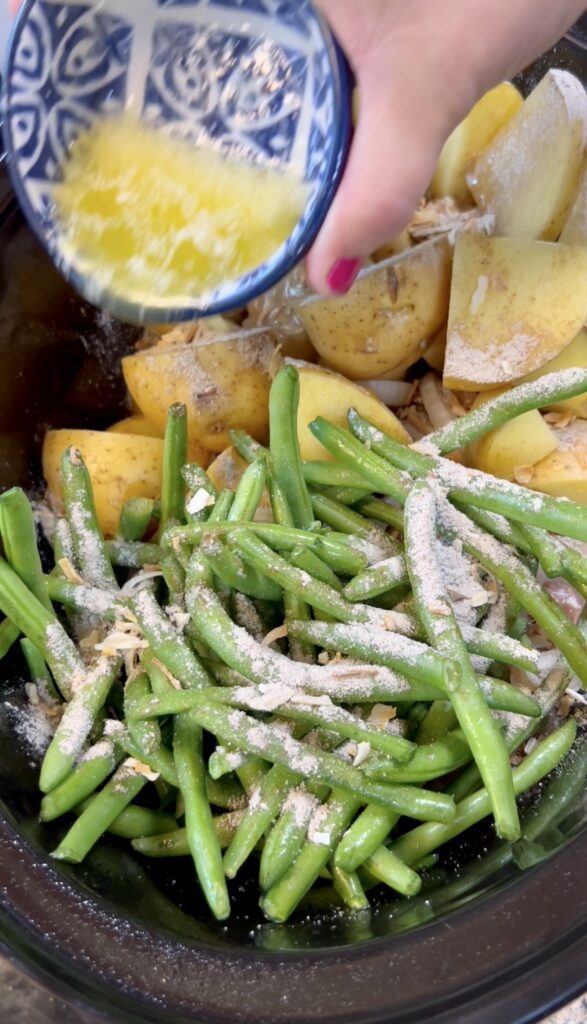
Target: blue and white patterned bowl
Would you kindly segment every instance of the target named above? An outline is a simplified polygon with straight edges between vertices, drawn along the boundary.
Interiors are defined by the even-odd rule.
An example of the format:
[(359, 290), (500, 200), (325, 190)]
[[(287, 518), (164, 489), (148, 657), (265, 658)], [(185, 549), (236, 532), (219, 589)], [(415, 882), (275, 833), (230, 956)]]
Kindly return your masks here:
[[(134, 321), (174, 322), (235, 309), (272, 286), (305, 255), (320, 228), (340, 180), (350, 138), (351, 83), (345, 62), (328, 28), (309, 0), (25, 0), (14, 27), (4, 77), (5, 142), (13, 185), (27, 219), (64, 274), (83, 295), (124, 319)], [(96, 294), (96, 289), (60, 256), (52, 194), (66, 155), (79, 133), (100, 116), (130, 110), (163, 131), (199, 142), (210, 142), (227, 154), (295, 172), (310, 185), (310, 198), (296, 230), (282, 248), (262, 266), (209, 294), (189, 297), (180, 309), (163, 300), (141, 310), (120, 295)]]

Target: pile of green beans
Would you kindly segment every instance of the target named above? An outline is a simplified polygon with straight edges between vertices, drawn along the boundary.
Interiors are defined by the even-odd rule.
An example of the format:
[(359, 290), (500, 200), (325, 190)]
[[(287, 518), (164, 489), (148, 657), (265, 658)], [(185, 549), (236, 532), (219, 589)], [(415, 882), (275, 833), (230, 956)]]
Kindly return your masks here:
[[(586, 509), (464, 470), (443, 457), (526, 410), (587, 391), (587, 372), (567, 371), (508, 393), (429, 438), (426, 446), (401, 446), (349, 409), (348, 430), (319, 419), (309, 426), (326, 451), (323, 461), (303, 462), (296, 436), (299, 383), (296, 369), (286, 365), (272, 383), (268, 448), (237, 431), (232, 443), (250, 465), (234, 491), (218, 492), (203, 469), (187, 464), (187, 410), (179, 404), (169, 410), (160, 501), (133, 499), (122, 509), (118, 535), (106, 541), (100, 531), (88, 472), (77, 449), (64, 452), (61, 472), (65, 514), (54, 529), (54, 570), (43, 572), (31, 503), (19, 488), (0, 495), (0, 611), (0, 658), (19, 641), (25, 670), (58, 722), (40, 767), (41, 820), (64, 825), (55, 858), (79, 864), (107, 832), (128, 843), (142, 857), (190, 859), (213, 916), (224, 921), (231, 912), (231, 882), (251, 858), (257, 858), (261, 909), (270, 921), (285, 922), (315, 886), (355, 912), (369, 907), (368, 891), (379, 885), (413, 899), (441, 846), (487, 817), (500, 837), (515, 845), (517, 863), (532, 861), (536, 831), (520, 825), (517, 798), (564, 763), (573, 793), (585, 785), (585, 756), (569, 758), (578, 731), (574, 716), (552, 728), (552, 717), (568, 687), (587, 684), (586, 622), (573, 623), (538, 584), (532, 565), (587, 591), (587, 559), (567, 539), (587, 540)], [(446, 581), (442, 562), (448, 548), (476, 573), (484, 594), (464, 615)], [(532, 638), (539, 628), (559, 657), (547, 673)], [(274, 522), (255, 518), (266, 490)], [(210, 500), (194, 515), (191, 498), (202, 489)], [(510, 669), (530, 674), (525, 688), (510, 681)]]

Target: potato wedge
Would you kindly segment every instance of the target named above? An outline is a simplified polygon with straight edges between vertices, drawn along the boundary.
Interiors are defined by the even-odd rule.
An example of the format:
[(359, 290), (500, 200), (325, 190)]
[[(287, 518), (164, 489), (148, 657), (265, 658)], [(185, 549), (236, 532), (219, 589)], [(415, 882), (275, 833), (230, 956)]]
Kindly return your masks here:
[(444, 325), (434, 336), (430, 344), (424, 352), (423, 357), (430, 367), (442, 376), (444, 368), (447, 340), (447, 332), (446, 325)]
[(109, 427), (107, 432), (111, 433), (129, 435), (149, 437), (162, 438), (164, 432), (155, 427), (148, 419), (140, 414), (134, 414), (113, 424)]
[(575, 245), (587, 245), (587, 170), (584, 170), (581, 184), (577, 196), (563, 227), (559, 241), (564, 244)]
[(443, 148), (430, 188), (431, 198), (451, 196), (463, 204), (470, 203), (472, 198), (467, 182), (467, 173), (475, 161), (522, 105), (523, 101), (521, 94), (510, 82), (504, 82), (484, 95), (452, 133)]
[[(108, 432), (158, 438), (163, 439), (165, 431), (156, 427), (145, 417), (141, 415), (133, 415), (114, 424), (108, 428)], [(212, 458), (212, 454), (190, 439), (188, 443), (188, 462), (196, 463), (203, 468), (207, 468)]]
[(182, 401), (187, 406), (190, 440), (209, 452), (221, 452), (229, 443), (228, 430), (241, 427), (262, 442), (266, 439), (268, 428), (268, 398), (276, 357), (276, 349), (270, 337), (265, 335), (248, 335), (232, 331), (227, 340), (211, 340), (187, 342), (170, 345), (164, 341), (158, 346), (127, 357), (122, 362), (124, 376), (128, 389), (144, 415), (160, 431), (164, 431), (169, 405)]
[[(501, 478), (514, 481), (516, 469), (536, 464), (558, 448), (558, 439), (538, 410), (533, 410), (519, 416), (488, 434), (468, 448), (467, 457), (470, 464), (480, 470)], [(471, 407), (475, 409), (508, 389), (500, 389), (499, 391), (480, 394)]]
[(559, 446), (557, 450), (532, 467), (524, 467), (516, 472), (516, 480), (525, 486), (556, 497), (564, 497), (582, 504), (587, 504), (587, 420), (576, 420), (564, 428), (559, 428), (556, 432)]
[(308, 428), (309, 423), (320, 415), (336, 425), (347, 429), (347, 417), (349, 409), (353, 408), (394, 439), (405, 444), (410, 443), (410, 437), (396, 416), (370, 391), (331, 371), (313, 366), (298, 366), (300, 385), (300, 398), (298, 410), (298, 433), (302, 458), (306, 460), (328, 460), (333, 459), (312, 434)]
[(587, 249), (542, 242), (463, 234), (456, 243), (443, 384), (449, 388), (468, 391), (490, 390), (538, 370), (558, 355), (579, 331), (587, 317)]
[[(534, 381), (547, 374), (573, 368), (587, 368), (587, 329), (582, 329), (569, 345), (554, 359), (539, 370), (525, 377), (524, 381)], [(549, 411), (568, 412), (577, 417), (587, 420), (587, 393), (546, 407)]]
[(363, 273), (347, 296), (331, 299), (310, 299), (300, 304), (299, 315), (314, 346), (328, 366), (353, 380), (376, 379), (405, 364), (410, 365), (418, 359), (428, 338), (440, 327), (447, 314), (452, 254), (452, 250), (445, 238), (409, 250), (398, 257), (370, 267)]
[(521, 107), (481, 156), (468, 180), (469, 187), (478, 205), (486, 212), (495, 216), (495, 234), (518, 238), (552, 240), (557, 238), (576, 196), (583, 167), (584, 140), (587, 126), (587, 98), (582, 83), (568, 72), (556, 69), (549, 71)]
[(48, 432), (44, 441), (42, 457), (43, 472), (51, 495), (59, 507), (62, 501), (60, 463), (64, 451), (71, 446), (79, 449), (85, 461), (92, 480), (97, 515), (104, 536), (115, 536), (118, 526), (120, 513), (126, 501), (134, 497), (159, 498), (161, 490), (163, 442), (159, 439), (133, 435), (85, 430), (62, 429)]

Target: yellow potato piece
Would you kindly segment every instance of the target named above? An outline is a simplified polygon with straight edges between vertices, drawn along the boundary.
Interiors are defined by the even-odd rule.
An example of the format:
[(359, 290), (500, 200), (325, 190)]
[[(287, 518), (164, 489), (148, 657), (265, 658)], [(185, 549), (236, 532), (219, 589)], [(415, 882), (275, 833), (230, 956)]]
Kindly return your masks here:
[(158, 430), (147, 418), (139, 414), (136, 414), (115, 423), (108, 428), (108, 433), (127, 434), (138, 436), (161, 438), (163, 437), (163, 432)]
[[(156, 427), (145, 417), (141, 415), (133, 415), (114, 424), (108, 428), (108, 432), (158, 438), (163, 438), (165, 432)], [(204, 469), (208, 466), (212, 457), (211, 453), (189, 439), (188, 444), (188, 462), (196, 463)]]
[(50, 430), (45, 437), (42, 456), (43, 472), (51, 495), (59, 506), (62, 500), (60, 464), (63, 452), (71, 446), (79, 449), (87, 466), (92, 482), (97, 515), (104, 536), (116, 535), (121, 511), (126, 502), (134, 497), (159, 498), (161, 490), (163, 443), (160, 439), (125, 434), (83, 430)]
[[(538, 410), (533, 410), (519, 416), (491, 432), (471, 446), (468, 452), (468, 459), (474, 467), (487, 473), (511, 481), (515, 480), (515, 472), (519, 467), (533, 465), (557, 449), (558, 445), (557, 438)], [(477, 408), (501, 392), (484, 393), (473, 403), (473, 408)]]
[(331, 299), (311, 299), (299, 306), (299, 316), (316, 350), (327, 365), (353, 380), (377, 379), (395, 369), (416, 362), (424, 350), (426, 342), (442, 324), (447, 315), (452, 255), (451, 246), (442, 238), (416, 247), (401, 256), (369, 268), (363, 273), (347, 296)]
[(399, 420), (372, 392), (349, 381), (340, 375), (324, 369), (309, 366), (298, 367), (300, 383), (300, 398), (298, 410), (298, 434), (302, 459), (307, 460), (331, 460), (332, 458), (308, 429), (309, 423), (317, 417), (321, 416), (338, 426), (347, 429), (347, 417), (349, 409), (353, 408), (385, 433), (404, 444), (410, 443), (410, 438)]
[(519, 238), (553, 240), (558, 237), (576, 195), (583, 166), (584, 139), (587, 123), (587, 98), (582, 83), (569, 73), (561, 70), (550, 70), (517, 112), (481, 156), (468, 180), (469, 187), (478, 205), (486, 212), (495, 216), (495, 234)]
[(238, 486), (247, 467), (247, 463), (231, 445), (215, 458), (208, 468), (207, 472), (211, 481), (219, 492), (227, 489), (235, 491)]
[(461, 203), (471, 203), (471, 196), (466, 176), (474, 162), (511, 118), (523, 103), (522, 96), (512, 84), (505, 82), (491, 90), (481, 98), (468, 115), (457, 127), (444, 145), (430, 188), (431, 198), (451, 196)]
[(449, 388), (468, 391), (490, 390), (525, 376), (544, 366), (565, 348), (581, 328), (587, 317), (587, 249), (542, 242), (464, 234), (458, 239), (455, 250), (444, 376), (444, 385)]
[(516, 474), (517, 481), (523, 485), (555, 497), (564, 497), (582, 504), (587, 504), (587, 421), (578, 419), (565, 428), (559, 428), (556, 432), (559, 443), (559, 449), (525, 471)]
[(443, 374), (444, 368), (447, 339), (447, 332), (445, 324), (434, 336), (430, 344), (426, 349), (423, 357), (431, 368), (441, 375)]
[(244, 337), (234, 330), (228, 340), (170, 344), (163, 342), (157, 347), (126, 357), (121, 364), (128, 389), (144, 415), (160, 431), (164, 431), (169, 406), (180, 401), (187, 406), (190, 440), (207, 451), (220, 452), (229, 444), (228, 431), (233, 428), (244, 429), (261, 442), (266, 440), (268, 428), (268, 400), (272, 372), (275, 368), (276, 350), (271, 338), (264, 335)]
[(559, 239), (561, 243), (573, 245), (587, 245), (587, 171), (584, 170), (581, 184), (575, 201), (566, 220)]
[[(569, 345), (565, 347), (561, 353), (538, 371), (525, 377), (524, 381), (534, 381), (547, 374), (574, 368), (582, 368), (587, 369), (587, 330), (582, 329)], [(545, 407), (550, 410), (571, 413), (575, 416), (587, 420), (587, 394), (583, 394)]]

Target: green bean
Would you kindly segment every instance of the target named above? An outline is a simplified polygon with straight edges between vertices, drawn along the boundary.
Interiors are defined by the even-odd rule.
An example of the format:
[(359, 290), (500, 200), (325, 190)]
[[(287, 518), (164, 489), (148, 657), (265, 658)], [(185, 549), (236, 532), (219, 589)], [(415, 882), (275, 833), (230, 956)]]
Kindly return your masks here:
[[(271, 708), (279, 717), (311, 728), (319, 726), (340, 737), (370, 744), (371, 748), (386, 754), (398, 761), (403, 762), (411, 759), (416, 748), (410, 741), (364, 722), (359, 718), (331, 703), (322, 706), (288, 703), (292, 692), (283, 695), (283, 703), (277, 705), (273, 703)], [(241, 688), (220, 690), (216, 688), (197, 691), (172, 692), (162, 698), (147, 697), (136, 701), (133, 714), (144, 720), (178, 714), (205, 705), (210, 701), (253, 710), (263, 710), (264, 698), (255, 687), (239, 687)]]
[(428, 820), (450, 820), (454, 811), (452, 801), (437, 793), (432, 793), (412, 787), (391, 787), (367, 781), (362, 773), (335, 755), (308, 747), (291, 737), (285, 736), (282, 730), (258, 721), (241, 711), (227, 709), (219, 705), (210, 704), (206, 707), (198, 706), (194, 711), (194, 715), (202, 726), (217, 737), (222, 742), (231, 742), (275, 764), (280, 764), (294, 772), (347, 791), (361, 799), (399, 810), (411, 817)]
[(229, 776), (216, 780), (207, 775), (206, 780), (206, 791), (210, 804), (218, 808), (225, 809), (231, 811), (243, 810), (246, 804), (247, 797), (245, 792), (239, 781), (236, 777)]
[(168, 600), (171, 605), (175, 605), (181, 608), (183, 604), (183, 595), (185, 588), (185, 571), (179, 559), (172, 552), (168, 552), (162, 560), (160, 568), (168, 591)]
[(45, 586), (42, 566), (37, 544), (37, 532), (31, 505), (23, 490), (19, 488), (14, 488), (0, 495), (0, 527), (6, 560), (35, 597), (50, 611), (51, 605)]
[(241, 768), (251, 760), (250, 756), (244, 752), (223, 747), (217, 747), (210, 756), (208, 763), (208, 770), (210, 775), (213, 780), (220, 781), (226, 776), (236, 770)]
[(339, 579), (332, 569), (321, 559), (318, 557), (312, 549), (299, 547), (293, 550), (289, 560), (293, 566), (303, 571), (308, 573), (316, 579), (329, 586), (338, 592), (342, 592), (342, 585)]
[(219, 491), (213, 483), (205, 470), (195, 463), (183, 465), (181, 471), (186, 487), (193, 493), (203, 490), (216, 501), (219, 496)]
[[(151, 858), (190, 857), (186, 828), (177, 828), (166, 833), (133, 839), (132, 846), (135, 851)], [(214, 817), (213, 821), (218, 840), (221, 848), (226, 848), (235, 832), (242, 817), (242, 812), (237, 811)]]
[(317, 801), (304, 787), (301, 786), (291, 790), (284, 803), (279, 817), (266, 837), (260, 861), (259, 878), (261, 889), (266, 892), (275, 884), (297, 857), (305, 841), (310, 820), (313, 813), (317, 806)]
[(345, 488), (358, 492), (369, 493), (369, 485), (361, 475), (343, 464), (330, 461), (321, 461), (304, 461), (302, 465), (302, 471), (307, 484), (313, 487)]
[(135, 542), (119, 540), (105, 542), (105, 549), (107, 556), (113, 565), (121, 568), (132, 569), (141, 569), (147, 566), (159, 566), (163, 556), (162, 548), (156, 543)]
[(142, 541), (148, 529), (153, 517), (154, 500), (142, 497), (135, 497), (125, 503), (121, 511), (118, 532), (122, 540), (131, 542)]
[(231, 444), (244, 461), (252, 464), (259, 455), (268, 453), (268, 449), (261, 445), (243, 430), (231, 429), (229, 433)]
[(210, 677), (186, 642), (161, 609), (153, 595), (148, 590), (142, 590), (130, 601), (130, 606), (137, 619), (145, 636), (158, 660), (185, 686), (202, 688), (211, 684)]
[(543, 375), (538, 381), (521, 384), (467, 414), (428, 436), (425, 441), (441, 454), (447, 454), (468, 445), (525, 412), (536, 409), (540, 409), (587, 392), (587, 371), (576, 368)]
[(577, 629), (559, 607), (539, 585), (531, 573), (510, 550), (504, 548), (477, 527), (464, 515), (451, 507), (446, 501), (441, 504), (441, 520), (445, 528), (458, 534), (467, 548), (488, 571), (493, 574), (534, 618), (554, 644), (563, 654), (582, 682), (587, 682), (587, 648)]
[(227, 878), (234, 878), (278, 815), (287, 795), (301, 780), (299, 774), (293, 773), (285, 766), (275, 765), (259, 780), (251, 795), (249, 804), (224, 856), (224, 870)]
[(587, 584), (587, 559), (577, 551), (569, 547), (556, 537), (534, 527), (527, 525), (519, 527), (533, 553), (538, 560), (546, 575), (552, 578), (562, 577), (566, 579), (573, 585), (578, 585), (584, 588)]
[(249, 566), (245, 565), (237, 553), (226, 546), (222, 537), (209, 534), (202, 539), (200, 549), (207, 559), (215, 574), (227, 588), (254, 598), (275, 602), (279, 602), (282, 595), (281, 587)]
[[(268, 465), (268, 477), (267, 481), (274, 523), (290, 528), (295, 525), (294, 518), (288, 504), (287, 498), (280, 485), (274, 470), (273, 459)], [(289, 590), (284, 590), (283, 595), (285, 625), (294, 620), (302, 620), (309, 621), (311, 617), (310, 607), (301, 595), (293, 593)], [(313, 645), (300, 642), (293, 639), (289, 644), (289, 654), (293, 661), (312, 663), (316, 657)], [(326, 565), (314, 555), (314, 560), (328, 572), (331, 572)]]
[(418, 746), (424, 746), (442, 739), (457, 727), (457, 718), (452, 704), (448, 700), (436, 701), (429, 708), (427, 714), (419, 729), (415, 740)]
[(357, 509), (364, 516), (386, 524), (393, 529), (403, 533), (404, 524), (403, 521), (403, 510), (392, 505), (383, 499), (375, 498), (368, 498), (358, 503)]
[(369, 758), (364, 766), (365, 775), (381, 781), (407, 783), (425, 783), (448, 774), (467, 764), (471, 759), (471, 751), (461, 731), (457, 730), (430, 744), (419, 746), (416, 752), (409, 763), (404, 765), (397, 765), (385, 758)]
[[(156, 837), (169, 832), (176, 826), (175, 820), (171, 815), (130, 804), (117, 817), (109, 826), (106, 831), (109, 833), (128, 840), (135, 840), (143, 838)], [(76, 809), (76, 813), (81, 813), (90, 808), (96, 797), (87, 799)]]
[(135, 799), (147, 783), (145, 776), (136, 772), (126, 761), (119, 767), (114, 775), (75, 822), (52, 855), (54, 859), (67, 861), (71, 863), (81, 863), (93, 847), (127, 806)]
[(343, 835), (336, 849), (334, 862), (344, 870), (351, 872), (361, 867), (382, 845), (399, 820), (401, 815), (387, 808), (383, 808), (370, 805), (365, 807)]
[(341, 505), (349, 507), (357, 505), (361, 501), (370, 496), (369, 490), (352, 488), (334, 487), (324, 487), (317, 489), (312, 489), (312, 493), (320, 494), (327, 498), (331, 499)]
[(141, 673), (127, 681), (125, 688), (124, 703), (124, 713), (130, 739), (137, 750), (138, 758), (144, 760), (150, 768), (161, 774), (164, 780), (173, 787), (178, 788), (178, 778), (172, 755), (163, 745), (160, 728), (156, 721), (147, 721), (139, 717), (139, 709), (142, 701), (148, 700), (152, 697), (149, 679), (146, 673)]
[[(445, 826), (438, 827), (431, 823), (417, 827), (397, 840), (392, 844), (391, 851), (405, 863), (410, 864), (420, 860), (484, 818), (491, 813), (491, 805), (487, 790), (484, 788), (463, 799), (457, 806), (457, 812), (452, 822)], [(540, 742), (518, 767), (513, 770), (514, 791), (519, 795), (539, 782), (553, 771), (570, 750), (576, 737), (577, 727), (574, 720), (569, 720), (566, 724)]]
[(67, 700), (72, 694), (72, 679), (77, 677), (85, 671), (85, 666), (74, 644), (53, 612), (49, 610), (40, 602), (36, 598), (4, 560), (0, 558), (0, 608), (17, 629), (27, 637), (41, 652), (48, 664), (61, 693)]
[(411, 865), (408, 865), (392, 851), (381, 845), (376, 852), (365, 862), (365, 867), (371, 875), (391, 888), (407, 896), (415, 896), (421, 889), (421, 880)]
[(212, 912), (219, 921), (230, 915), (230, 903), (224, 875), (221, 851), (209, 802), (206, 794), (205, 771), (202, 746), (202, 731), (195, 716), (189, 713), (176, 716), (174, 728), (174, 756), (185, 808), (186, 834), (189, 848), (202, 889)]
[(163, 454), (163, 473), (162, 480), (160, 530), (161, 534), (171, 522), (181, 523), (185, 521), (185, 485), (182, 475), (182, 469), (187, 461), (188, 429), (186, 405), (176, 404), (170, 407), (168, 412)]
[[(405, 699), (432, 700), (441, 699), (446, 696), (445, 660), (428, 646), (412, 639), (371, 626), (367, 632), (362, 625), (314, 622), (310, 623), (291, 623), (290, 631), (294, 636), (313, 641), (328, 650), (335, 651), (396, 671), (408, 680), (405, 684)], [(539, 710), (535, 700), (517, 688), (490, 677), (486, 677), (480, 681), (483, 693), (491, 708), (537, 717)], [(392, 702), (403, 699), (400, 686), (392, 692), (374, 683), (370, 695), (371, 700), (388, 701)], [(336, 699), (342, 699), (342, 688)], [(322, 692), (330, 692), (326, 684)], [(359, 693), (355, 699), (361, 699)]]
[(402, 586), (409, 582), (409, 578), (405, 561), (402, 556), (395, 555), (372, 566), (356, 576), (344, 587), (344, 594), (348, 601), (363, 601), (380, 596), (397, 587)]
[(63, 715), (44, 757), (41, 768), (39, 786), (43, 793), (48, 793), (66, 779), (82, 751), (103, 708), (121, 666), (121, 658), (101, 657), (91, 669), (85, 670), (69, 702), (65, 707)]
[[(346, 431), (331, 424), (319, 416), (309, 425), (311, 431), (320, 443), (346, 466), (356, 470), (362, 475), (373, 490), (397, 501), (403, 506), (409, 492), (409, 488), (398, 469), (394, 468), (390, 463), (371, 450)], [(365, 509), (361, 506), (361, 513), (365, 515)], [(379, 432), (379, 437), (385, 437)]]
[[(361, 571), (367, 566), (368, 560), (360, 541), (333, 532), (325, 533), (317, 533), (285, 528), (276, 524), (250, 523), (246, 528), (271, 548), (279, 551), (290, 552), (302, 546), (312, 547), (334, 570), (351, 575)], [(186, 527), (169, 529), (163, 539), (165, 546), (169, 546), (186, 541), (192, 544), (199, 544), (207, 531), (212, 530), (219, 535), (224, 532), (230, 536), (240, 528), (232, 524), (209, 520), (207, 524), (190, 524)]]
[(272, 921), (283, 922), (287, 920), (319, 876), (330, 860), (332, 852), (344, 830), (356, 812), (358, 803), (352, 796), (334, 790), (324, 807), (318, 810), (319, 818), (319, 836), (320, 842), (312, 840), (312, 833), (294, 862), (272, 887), (263, 895), (260, 904), (266, 916)]
[(53, 550), (55, 566), (53, 573), (62, 573), (58, 563), (65, 558), (76, 569), (76, 559), (70, 527), (68, 521), (64, 518), (56, 519), (53, 540)]
[(399, 444), (379, 431), (352, 410), (349, 414), (349, 423), (354, 434), (364, 442), (370, 442), (369, 457), (385, 459), (395, 472), (402, 470), (416, 477), (426, 477), (432, 472), (442, 488), (447, 489), (450, 497), (461, 502), (503, 515), (507, 518), (580, 540), (587, 540), (587, 507), (570, 501), (558, 499), (529, 490), (504, 480), (499, 480), (478, 470), (468, 469), (452, 461), (441, 458), (433, 458)]
[(22, 638), (20, 642), (21, 650), (26, 662), (29, 672), (30, 680), (38, 686), (44, 694), (56, 701), (60, 701), (60, 696), (55, 686), (48, 667), (42, 655), (37, 647), (26, 638)]
[(267, 469), (265, 456), (260, 456), (255, 462), (248, 467), (241, 479), (235, 494), (234, 500), (227, 518), (231, 522), (249, 522), (254, 519), (265, 488)]
[(309, 603), (337, 619), (348, 622), (353, 620), (368, 621), (369, 616), (366, 609), (350, 605), (338, 592), (291, 565), (283, 558), (273, 551), (252, 533), (242, 529), (233, 533), (229, 539), (229, 543), (233, 544), (246, 562), (259, 572), (273, 580), (285, 589), (305, 599)]
[(335, 890), (349, 909), (355, 911), (364, 910), (369, 908), (369, 903), (357, 873), (349, 873), (334, 864), (331, 869), (333, 883)]
[(343, 533), (362, 538), (381, 550), (381, 558), (398, 553), (398, 548), (385, 533), (357, 512), (321, 494), (313, 494), (311, 499), (314, 512), (317, 518), (334, 530)]
[(71, 811), (95, 792), (114, 771), (123, 754), (120, 744), (108, 738), (103, 738), (87, 751), (70, 775), (59, 785), (43, 797), (40, 810), (41, 821), (48, 822), (54, 820)]
[(286, 366), (276, 375), (271, 388), (269, 403), (270, 433), (270, 445), (275, 475), (284, 494), (296, 527), (306, 531), (314, 522), (314, 516), (307, 486), (303, 476), (298, 437), (297, 416), (299, 401), (299, 374), (293, 366)]
[(492, 717), (479, 685), (455, 617), (447, 598), (436, 553), (436, 531), (437, 507), (434, 494), (427, 482), (418, 482), (411, 491), (405, 506), (406, 561), (420, 617), (430, 642), (446, 660), (445, 684), (468, 746), (479, 769), (490, 798), (498, 834), (509, 840), (518, 838), (520, 830), (509, 759), (504, 741)]
[(20, 629), (7, 618), (0, 623), (0, 660), (4, 658), (10, 651), (20, 636)]
[(74, 448), (69, 448), (64, 452), (61, 462), (61, 477), (64, 503), (67, 517), (71, 529), (76, 561), (86, 582), (100, 589), (117, 590), (118, 586), (98, 522), (90, 477), (80, 452)]

